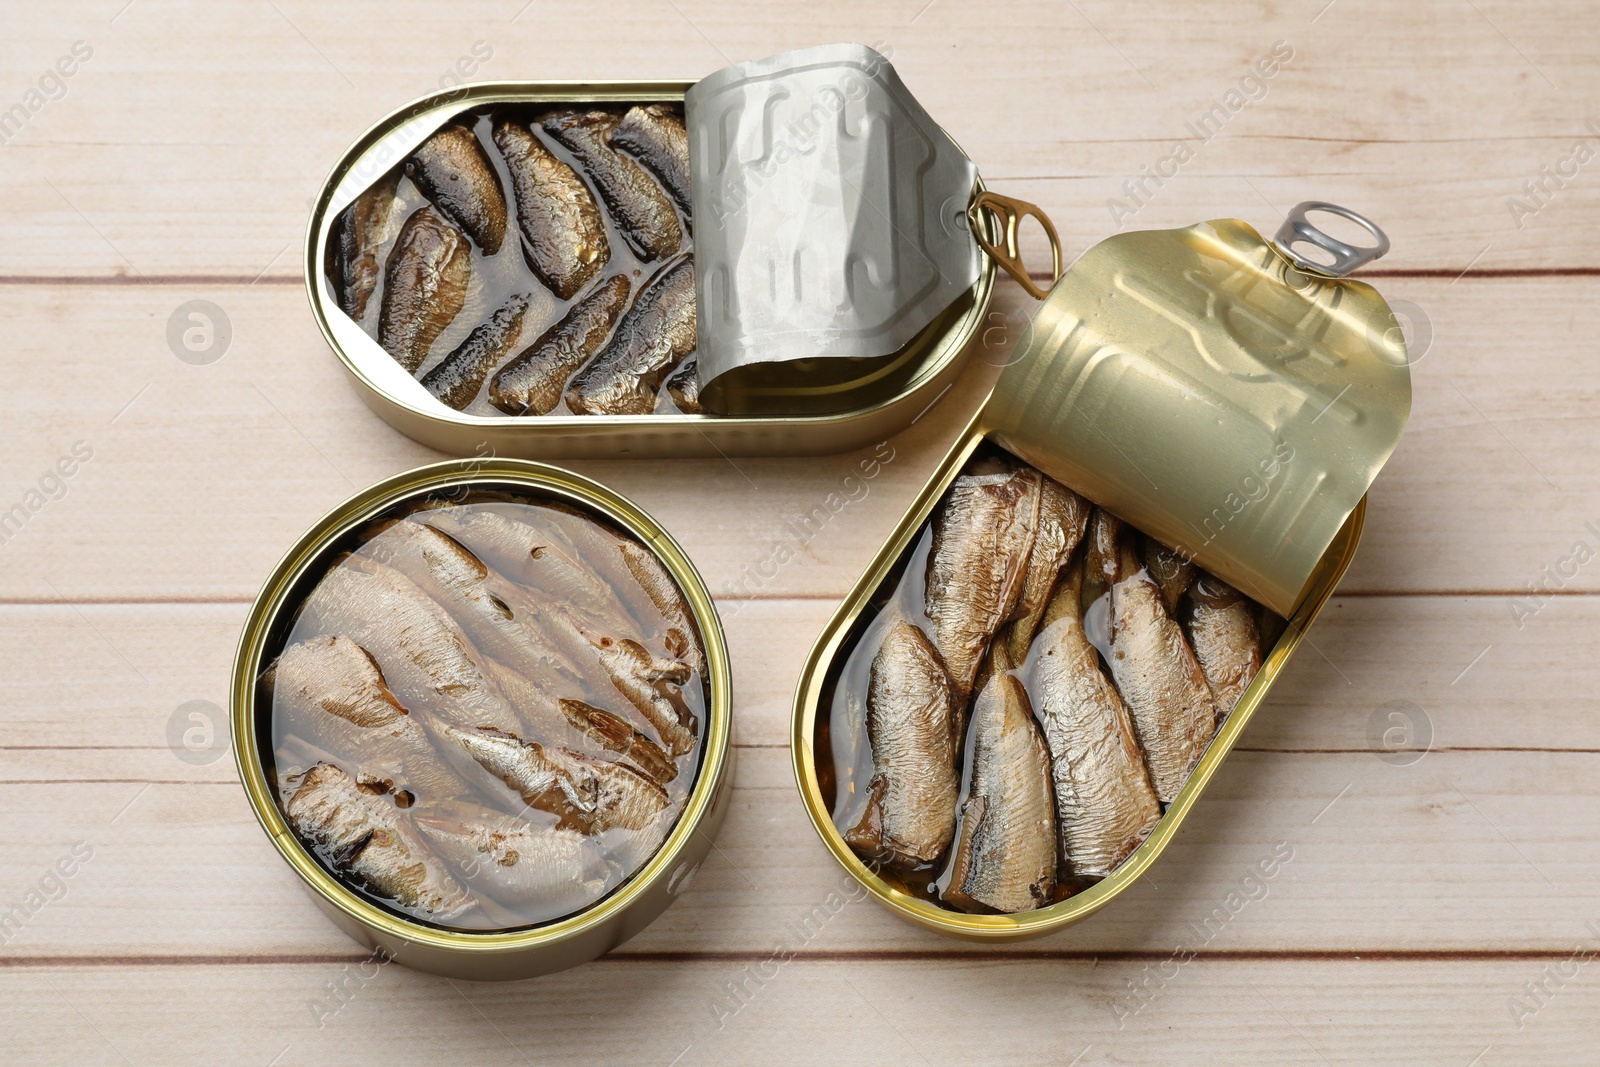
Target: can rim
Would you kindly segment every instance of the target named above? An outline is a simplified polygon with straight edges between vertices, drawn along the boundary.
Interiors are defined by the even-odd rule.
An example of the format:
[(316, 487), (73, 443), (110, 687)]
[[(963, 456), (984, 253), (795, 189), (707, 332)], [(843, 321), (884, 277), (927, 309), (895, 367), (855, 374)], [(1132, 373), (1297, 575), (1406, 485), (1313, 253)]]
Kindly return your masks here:
[(970, 941), (1010, 941), (1042, 936), (1085, 919), (1128, 889), (1162, 854), (1237, 741), (1352, 560), (1364, 525), (1367, 498), (1363, 497), (1330, 546), (1277, 643), (1153, 831), (1113, 872), (1087, 889), (1045, 908), (1014, 914), (971, 914), (950, 910), (892, 887), (849, 847), (824, 801), (817, 775), (815, 749), (817, 720), (822, 713), (823, 681), (856, 619), (921, 529), (967, 459), (987, 437), (980, 427), (981, 408), (918, 496), (894, 532), (827, 623), (804, 664), (794, 700), (790, 741), (792, 769), (806, 814), (819, 837), (845, 871), (885, 908), (917, 926)]
[[(232, 667), (229, 717), (236, 768), (253, 812), (274, 847), (315, 896), (363, 926), (400, 942), (459, 951), (498, 954), (573, 941), (612, 921), (663, 881), (680, 873), (671, 868), (717, 798), (726, 772), (731, 731), (731, 669), (722, 625), (707, 587), (683, 549), (655, 520), (628, 499), (593, 480), (560, 467), (528, 460), (493, 458), (467, 458), (426, 465), (387, 478), (343, 501), (320, 518), (279, 560), (253, 602), (239, 640)], [(707, 664), (707, 728), (696, 781), (674, 827), (648, 861), (620, 888), (592, 907), (560, 921), (523, 930), (479, 933), (443, 929), (412, 921), (382, 909), (347, 888), (306, 851), (279, 811), (264, 773), (255, 728), (259, 712), (256, 697), (264, 640), (283, 610), (298, 606), (287, 597), (293, 586), (341, 537), (387, 508), (427, 492), (492, 483), (521, 487), (562, 498), (599, 513), (654, 550), (683, 593), (702, 636)]]
[[(328, 318), (334, 310), (324, 290), (323, 261), (333, 221), (328, 208), (335, 191), (363, 153), (402, 122), (450, 105), (465, 108), (486, 102), (523, 103), (549, 102), (558, 93), (563, 101), (681, 101), (694, 80), (627, 81), (552, 80), (520, 82), (472, 82), (419, 97), (390, 111), (360, 135), (335, 162), (316, 197), (307, 224), (304, 267), (305, 288), (319, 331), (346, 371), (366, 393), (434, 425), (493, 432), (525, 427), (531, 432), (613, 432), (625, 426), (644, 434), (671, 428), (747, 432), (779, 424), (787, 426), (834, 426), (865, 419), (908, 402), (950, 370), (976, 335), (991, 302), (998, 269), (992, 256), (980, 255), (980, 277), (969, 290), (974, 302), (931, 346), (921, 370), (894, 395), (859, 408), (823, 415), (715, 416), (702, 414), (487, 416), (421, 408), (381, 387), (337, 339)], [(988, 191), (980, 174), (975, 177), (974, 199)], [(1001, 237), (993, 219), (984, 217), (997, 241)]]

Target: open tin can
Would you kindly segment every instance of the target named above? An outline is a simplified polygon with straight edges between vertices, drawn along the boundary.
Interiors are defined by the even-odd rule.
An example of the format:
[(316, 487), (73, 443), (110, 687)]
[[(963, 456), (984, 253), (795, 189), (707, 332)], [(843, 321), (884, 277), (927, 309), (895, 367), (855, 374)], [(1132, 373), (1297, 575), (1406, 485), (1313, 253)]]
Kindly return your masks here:
[[(785, 455), (841, 452), (878, 441), (909, 424), (953, 384), (992, 299), (997, 263), (1037, 290), (1015, 265), (1015, 219), (1028, 213), (1042, 221), (1059, 264), (1054, 230), (1036, 207), (988, 192), (965, 156), (913, 101), (881, 55), (858, 46), (829, 46), (726, 70), (700, 82), (507, 82), (470, 85), (424, 97), (389, 114), (359, 138), (335, 165), (313, 207), (306, 245), (305, 284), (317, 324), (368, 406), (403, 433), (443, 452), (527, 457)], [(691, 248), (699, 306), (700, 373), (716, 383), (706, 364), (731, 351), (734, 369), (784, 368), (782, 372), (745, 374), (739, 387), (708, 386), (704, 411), (689, 414), (664, 403), (644, 412), (575, 414), (563, 403), (543, 414), (505, 414), (505, 402), (488, 403), (488, 384), (460, 411), (423, 386), (443, 350), (463, 339), (467, 314), (455, 318), (418, 365), (409, 369), (378, 344), (376, 313), (346, 314), (333, 275), (342, 218), (361, 195), (414, 159), (418, 146), (451, 124), (475, 128), (515, 214), (514, 179), (495, 150), (488, 117), (517, 113), (526, 136), (560, 157), (566, 150), (537, 120), (552, 109), (678, 107), (699, 91), (701, 116), (691, 98), (689, 132), (698, 233), (681, 197), (684, 248)], [(879, 90), (880, 111), (825, 84), (808, 111), (792, 78), (820, 77), (818, 71)], [(613, 270), (647, 286), (654, 263), (610, 264), (571, 299), (573, 307)], [(512, 278), (518, 224), (512, 217), (493, 262)], [(405, 212), (427, 202), (406, 177), (401, 179)], [(550, 296), (530, 277), (536, 310)], [(392, 258), (392, 227), (376, 259)], [(475, 308), (484, 323), (492, 304)]]
[[(729, 659), (712, 597), (681, 548), (654, 520), (626, 499), (581, 475), (529, 461), (451, 460), (399, 474), (353, 496), (316, 523), (277, 564), (249, 612), (234, 662), (231, 687), (231, 723), (238, 771), (251, 807), (269, 838), (324, 912), (351, 937), (393, 961), (430, 973), (475, 980), (528, 978), (575, 966), (601, 955), (646, 927), (685, 889), (710, 848), (728, 806), (731, 780)], [(414, 765), (387, 761), (374, 774), (358, 773), (353, 758), (342, 803), (382, 805), (376, 826), (325, 849), (321, 838), (309, 839), (285, 813), (297, 810), (284, 780), (308, 782), (311, 756), (293, 768), (280, 765), (288, 749), (277, 702), (292, 684), (286, 677), (287, 649), (330, 575), (366, 550), (411, 515), (436, 516), (478, 499), (491, 509), (550, 508), (563, 523), (585, 522), (648, 554), (648, 568), (677, 589), (681, 620), (695, 647), (694, 737), (681, 748), (655, 745), (614, 717), (577, 704), (589, 728), (601, 720), (628, 735), (632, 754), (603, 753), (605, 770), (624, 770), (630, 782), (639, 782), (646, 747), (660, 764), (664, 748), (680, 754), (669, 772), (651, 771), (664, 781), (674, 777), (671, 811), (651, 826), (651, 836), (626, 867), (610, 870), (585, 851), (581, 860), (598, 868), (580, 904), (519, 918), (503, 907), (473, 921), (421, 914), (375, 892), (364, 874), (352, 881), (351, 869), (405, 881), (435, 837), (416, 834), (425, 813)], [(395, 679), (390, 658), (372, 684), (383, 703), (372, 704), (393, 722), (438, 740), (441, 720), (419, 715), (424, 704)], [(495, 827), (546, 822), (529, 839), (587, 846), (586, 835), (555, 827), (554, 805), (535, 798)], [(492, 834), (473, 839), (478, 853), (468, 874), (496, 876), (498, 866), (514, 870), (520, 856)], [(413, 847), (401, 865), (349, 867), (379, 844), (393, 847), (396, 833)], [(349, 698), (359, 686), (313, 692), (322, 710), (356, 720)], [(355, 653), (359, 668), (378, 673), (381, 655), (361, 652), (346, 637), (293, 646), (327, 651), (341, 645)], [(478, 741), (518, 750), (539, 749), (470, 723), (449, 735), (482, 734)], [(479, 650), (471, 659), (498, 686), (517, 685), (517, 679), (489, 672), (489, 655)], [(491, 603), (510, 619), (508, 604), (522, 610), (506, 582)], [(442, 519), (429, 518), (431, 544), (459, 549), (462, 543), (437, 535)], [(326, 803), (310, 815), (332, 821), (340, 817), (339, 803)], [(382, 733), (400, 737), (399, 728), (385, 724), (363, 737), (363, 744)], [(594, 768), (602, 763), (566, 752), (553, 754)], [(434, 776), (466, 773), (431, 762)], [(523, 873), (534, 873), (535, 856), (524, 856)], [(566, 796), (559, 807), (564, 818), (575, 813)], [(587, 559), (603, 577), (605, 560)], [(547, 756), (558, 743), (545, 737)], [(682, 691), (691, 693), (687, 667)]]
[[(1344, 574), (1360, 539), (1368, 487), (1397, 443), (1410, 409), (1410, 366), (1394, 315), (1375, 289), (1342, 276), (1386, 251), (1388, 241), (1373, 224), (1335, 205), (1311, 203), (1297, 207), (1271, 243), (1236, 219), (1113, 236), (1090, 250), (1060, 279), (1020, 340), (1013, 361), (828, 625), (806, 661), (795, 699), (791, 740), (794, 772), (806, 811), (825, 845), (853, 879), (896, 915), (925, 928), (970, 940), (1005, 940), (1043, 935), (1089, 916), (1131, 886), (1170, 843)], [(1262, 627), (1253, 676), (1217, 715), (1180, 776), (1164, 788), (1153, 758), (1136, 769), (1151, 814), (1093, 878), (1076, 878), (1055, 801), (1066, 773), (1036, 690), (1019, 699), (1043, 757), (1052, 838), (1061, 825), (1045, 890), (1011, 908), (949, 893), (972, 874), (968, 823), (997, 811), (993, 793), (979, 797), (973, 768), (979, 708), (940, 753), (954, 751), (961, 820), (923, 854), (919, 873), (891, 851), (879, 794), (886, 774), (867, 737), (885, 631), (910, 625), (929, 662), (942, 664), (931, 600), (924, 616), (923, 559), (928, 590), (936, 585), (932, 528), (959, 477), (973, 485), (1003, 477), (971, 475), (984, 462), (1041, 472), (1097, 508), (1074, 558), (1086, 590), (1100, 511), (1111, 529), (1134, 531), (1255, 601)], [(1093, 673), (1135, 705), (1113, 660), (1124, 654), (1104, 630), (1082, 642)], [(1152, 755), (1136, 710), (1102, 727), (1138, 758)], [(1373, 235), (1366, 247), (1347, 245), (1312, 224), (1316, 212), (1342, 215)], [(1033, 684), (1041, 638), (1035, 636), (1026, 656), (988, 670)], [(922, 686), (916, 671), (903, 670), (887, 684)], [(951, 812), (956, 786), (945, 779), (944, 812)], [(1083, 634), (1109, 591), (1083, 614)], [(1075, 579), (1069, 596), (1075, 619), (1080, 603)], [(930, 791), (902, 790), (924, 805)]]

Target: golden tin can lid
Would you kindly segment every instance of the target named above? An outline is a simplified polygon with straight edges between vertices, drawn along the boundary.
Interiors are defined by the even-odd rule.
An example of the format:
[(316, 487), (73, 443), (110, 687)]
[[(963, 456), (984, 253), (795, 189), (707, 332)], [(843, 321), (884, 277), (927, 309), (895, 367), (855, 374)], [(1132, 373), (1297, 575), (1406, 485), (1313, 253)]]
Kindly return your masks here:
[[(987, 432), (1015, 454), (1202, 565), (1281, 615), (1290, 616), (1319, 560), (1392, 453), (1409, 414), (1412, 390), (1406, 349), (1393, 312), (1375, 288), (1341, 276), (1387, 252), (1389, 242), (1377, 225), (1342, 207), (1312, 201), (1294, 208), (1272, 243), (1239, 220), (1216, 220), (1181, 229), (1128, 232), (1108, 238), (1085, 253), (1058, 282), (1038, 310), (980, 417)], [(1359, 246), (1336, 239), (1310, 221), (1316, 211), (1344, 216), (1368, 232), (1375, 243)]]

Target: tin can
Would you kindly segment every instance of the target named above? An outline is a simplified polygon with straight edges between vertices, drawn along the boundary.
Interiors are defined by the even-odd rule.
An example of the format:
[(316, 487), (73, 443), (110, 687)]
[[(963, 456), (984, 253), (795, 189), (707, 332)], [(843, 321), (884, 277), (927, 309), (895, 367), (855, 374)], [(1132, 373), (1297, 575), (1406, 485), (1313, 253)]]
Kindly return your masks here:
[[(464, 110), (499, 104), (557, 105), (681, 102), (693, 82), (684, 81), (484, 82), (426, 96), (392, 112), (357, 139), (333, 168), (313, 207), (307, 235), (305, 273), (308, 296), (317, 324), (367, 405), (403, 433), (427, 445), (454, 455), (491, 453), (525, 458), (827, 454), (851, 450), (891, 435), (909, 424), (955, 381), (992, 300), (997, 261), (993, 249), (1005, 240), (990, 211), (971, 211), (971, 220), (985, 249), (978, 278), (966, 293), (863, 381), (851, 384), (852, 408), (825, 414), (712, 416), (698, 414), (493, 416), (462, 413), (427, 401), (374, 341), (340, 310), (324, 270), (338, 212), (442, 123)], [(975, 209), (987, 193), (979, 179), (972, 200)], [(811, 400), (821, 403), (838, 387), (829, 386)]]
[[(1382, 253), (1388, 243), (1371, 223), (1331, 204), (1305, 204), (1295, 210), (1272, 244), (1242, 222), (1222, 220), (1181, 230), (1120, 234), (1089, 251), (1059, 282), (1021, 340), (1016, 357), (822, 633), (805, 664), (795, 699), (791, 735), (792, 766), (807, 815), (826, 846), (853, 879), (890, 911), (919, 926), (967, 940), (994, 941), (1036, 937), (1077, 922), (1110, 903), (1150, 867), (1176, 834), (1343, 576), (1359, 544), (1369, 484), (1396, 444), (1410, 405), (1409, 368), (1393, 314), (1373, 289), (1341, 275)], [(1287, 621), (1257, 673), (1143, 843), (1102, 879), (1054, 904), (1012, 914), (972, 914), (948, 909), (888, 881), (851, 848), (833, 817), (836, 781), (830, 735), (833, 690), (935, 509), (973, 454), (986, 445), (1021, 459), (1244, 591)], [(1235, 511), (1218, 503), (1263, 441), (1292, 443), (1276, 484)], [(1315, 210), (1346, 215), (1372, 231), (1376, 244), (1358, 249), (1333, 240), (1307, 220)], [(1308, 260), (1298, 250), (1308, 242), (1330, 253)]]
[[(525, 460), (453, 460), (404, 472), (360, 492), (324, 516), (285, 554), (265, 583), (246, 620), (233, 664), (230, 719), (239, 776), (252, 809), (274, 847), (300, 878), (319, 907), (353, 939), (389, 959), (426, 972), (472, 980), (522, 979), (559, 971), (595, 959), (645, 928), (685, 889), (708, 852), (727, 810), (732, 777), (730, 668), (725, 640), (710, 594), (682, 549), (653, 519), (629, 501), (594, 481), (562, 469)], [(526, 929), (480, 933), (451, 930), (407, 919), (374, 904), (328, 872), (308, 851), (282, 815), (267, 776), (265, 759), (272, 750), (271, 702), (261, 698), (258, 680), (272, 649), (341, 541), (382, 514), (414, 500), (471, 490), (490, 490), (568, 505), (602, 517), (652, 551), (681, 590), (703, 643), (708, 697), (697, 776), (676, 823), (656, 851), (629, 880), (588, 909), (555, 922)]]

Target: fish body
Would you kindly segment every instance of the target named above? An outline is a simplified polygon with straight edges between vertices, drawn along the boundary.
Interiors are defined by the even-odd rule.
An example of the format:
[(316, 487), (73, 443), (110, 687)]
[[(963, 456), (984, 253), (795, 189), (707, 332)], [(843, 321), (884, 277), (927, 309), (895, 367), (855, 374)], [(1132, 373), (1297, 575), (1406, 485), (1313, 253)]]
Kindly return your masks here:
[(478, 659), (461, 630), (423, 590), (391, 569), (355, 556), (332, 568), (308, 596), (302, 617), (317, 633), (347, 635), (383, 665), (385, 678), (409, 708), (426, 710), (447, 723), (462, 727), (484, 726), (513, 731), (521, 728), (520, 720), (506, 698), (489, 682)]
[(286, 648), (264, 674), (263, 683), (271, 694), (275, 726), (280, 732), (296, 734), (345, 759), (357, 769), (357, 778), (397, 791), (404, 790), (423, 800), (450, 798), (466, 792), (468, 787), (440, 756), (422, 724), (408, 712), (388, 686), (374, 657), (346, 636), (312, 638)]
[(1218, 722), (1230, 712), (1262, 666), (1262, 647), (1254, 606), (1242, 593), (1208, 573), (1201, 572), (1192, 585), (1188, 627), (1196, 657), (1216, 699)]
[(424, 913), (438, 921), (448, 921), (475, 906), (473, 898), (430, 851), (407, 817), (387, 798), (362, 788), (353, 778), (337, 766), (321, 762), (305, 773), (297, 788), (284, 804), (285, 814), (298, 835), (330, 857), (338, 870), (351, 876), (377, 894)]
[(497, 174), (476, 134), (466, 127), (452, 123), (440, 129), (415, 149), (404, 165), (405, 173), (437, 208), (466, 231), (486, 255), (496, 255), (503, 241), (506, 223), (506, 205)]
[(634, 156), (659, 179), (686, 213), (692, 208), (688, 136), (681, 113), (676, 107), (662, 104), (653, 104), (631, 107), (609, 135), (609, 144)]
[(700, 384), (696, 357), (691, 354), (665, 382), (670, 397), (675, 407), (681, 412), (687, 414), (701, 414), (704, 410), (700, 398)]
[(978, 684), (971, 720), (971, 770), (969, 791), (962, 804), (954, 854), (940, 898), (964, 910), (1014, 913), (1038, 908), (1053, 902), (1056, 888), (1057, 833), (1051, 774), (1051, 755), (1030, 708), (1027, 692), (1015, 674), (1004, 645), (997, 642), (990, 652)]
[(1110, 590), (1110, 664), (1115, 681), (1127, 705), (1159, 799), (1166, 805), (1176, 797), (1215, 732), (1217, 705), (1203, 671), (1179, 625), (1166, 610), (1159, 586), (1141, 565), (1127, 537), (1121, 537), (1118, 546), (1118, 564)]
[(1036, 470), (1025, 468), (1001, 473), (969, 474), (957, 477), (935, 514), (925, 582), (925, 612), (935, 627), (931, 638), (950, 674), (956, 705), (963, 710), (987, 646), (1002, 623), (1011, 617), (1021, 595), (1038, 526), (1042, 478)]
[(1084, 499), (1052, 479), (1044, 476), (1041, 481), (1038, 525), (1022, 587), (1009, 629), (1008, 652), (1013, 663), (1026, 660), (1029, 645), (1048, 605), (1059, 575), (1083, 539), (1091, 508)]
[(566, 311), (565, 315), (493, 376), (489, 400), (500, 410), (512, 415), (544, 415), (558, 406), (569, 379), (601, 350), (627, 305), (631, 285), (626, 275), (618, 274), (608, 279)]
[(551, 635), (537, 604), (507, 583), (499, 580), (476, 555), (454, 538), (426, 523), (408, 518), (393, 523), (367, 540), (357, 555), (379, 562), (402, 575), (445, 611), (481, 652), (524, 676), (554, 683), (580, 681), (582, 676)]
[(676, 763), (660, 746), (613, 713), (578, 700), (562, 699), (559, 706), (567, 721), (618, 760), (625, 762), (663, 785), (675, 778), (679, 772)]
[(1081, 574), (1071, 567), (1048, 607), (1028, 663), (1028, 686), (1050, 753), (1057, 819), (1063, 855), (1072, 875), (1089, 878), (1104, 878), (1138, 846), (1160, 820), (1162, 812), (1136, 739), (1130, 713), (1101, 664), (1101, 657), (1084, 632), (1081, 615)]
[(600, 898), (609, 888), (610, 872), (593, 837), (568, 829), (535, 826), (484, 808), (472, 819), (449, 815), (419, 815), (415, 821), (422, 835), (443, 860), (453, 866), (470, 888), (515, 911), (518, 920), (528, 923), (546, 921), (580, 910)]
[(1086, 528), (1083, 594), (1085, 600), (1092, 601), (1106, 592), (1120, 571), (1120, 540), (1123, 535), (1124, 526), (1121, 520), (1100, 508), (1094, 508)]
[(867, 727), (874, 768), (861, 817), (845, 834), (846, 841), (861, 855), (904, 869), (930, 864), (946, 851), (954, 834), (959, 780), (957, 765), (958, 742), (953, 734), (954, 708), (949, 677), (935, 647), (917, 625), (901, 619), (890, 627), (872, 663), (867, 700)]
[(570, 751), (525, 740), (511, 733), (487, 729), (463, 730), (447, 726), (446, 735), (475, 759), (483, 768), (507, 784), (529, 807), (558, 815), (564, 824), (594, 834), (614, 827), (641, 831), (651, 826), (668, 804), (668, 796), (661, 784), (625, 764), (592, 759)]
[(379, 322), (379, 344), (409, 372), (414, 373), (426, 359), (433, 342), (455, 318), (464, 305), (471, 272), (469, 243), (463, 232), (431, 206), (423, 206), (407, 218), (388, 256)]
[(554, 156), (525, 124), (502, 119), (494, 124), (493, 138), (510, 171), (518, 223), (523, 239), (523, 254), (531, 270), (562, 300), (571, 300), (610, 259), (610, 249), (600, 211), (591, 193), (571, 167)]
[(698, 723), (677, 684), (687, 678), (688, 667), (677, 660), (664, 665), (640, 643), (630, 640), (614, 640), (589, 634), (601, 665), (618, 691), (633, 705), (655, 732), (668, 752), (675, 756), (684, 755), (693, 749), (697, 735)]
[(704, 671), (705, 657), (697, 627), (693, 621), (691, 608), (679, 585), (652, 550), (630, 539), (620, 539), (618, 549), (629, 572), (663, 620), (663, 640), (669, 652), (687, 664), (693, 671)]
[(1195, 580), (1197, 568), (1192, 559), (1179, 550), (1171, 548), (1149, 537), (1145, 537), (1145, 566), (1161, 590), (1165, 606), (1170, 614), (1177, 615), (1180, 601)]
[(476, 398), (490, 370), (507, 356), (519, 337), (529, 304), (529, 296), (518, 294), (512, 297), (487, 320), (475, 328), (449, 355), (422, 378), (422, 383), (433, 395), (452, 408), (463, 410)]
[(668, 259), (679, 251), (683, 237), (676, 212), (663, 189), (632, 159), (613, 150), (606, 142), (621, 120), (615, 114), (604, 111), (567, 110), (549, 114), (542, 119), (543, 128), (570, 150), (585, 170), (625, 241), (642, 260)]
[(654, 410), (661, 381), (696, 347), (696, 315), (693, 256), (687, 255), (662, 269), (645, 287), (619, 323), (609, 343), (573, 381), (566, 391), (567, 406), (578, 414), (648, 414)]
[(399, 170), (388, 173), (359, 195), (336, 219), (330, 252), (330, 272), (340, 308), (358, 324), (364, 319), (370, 297), (375, 290), (380, 276), (379, 251), (390, 236), (401, 205), (398, 195)]

